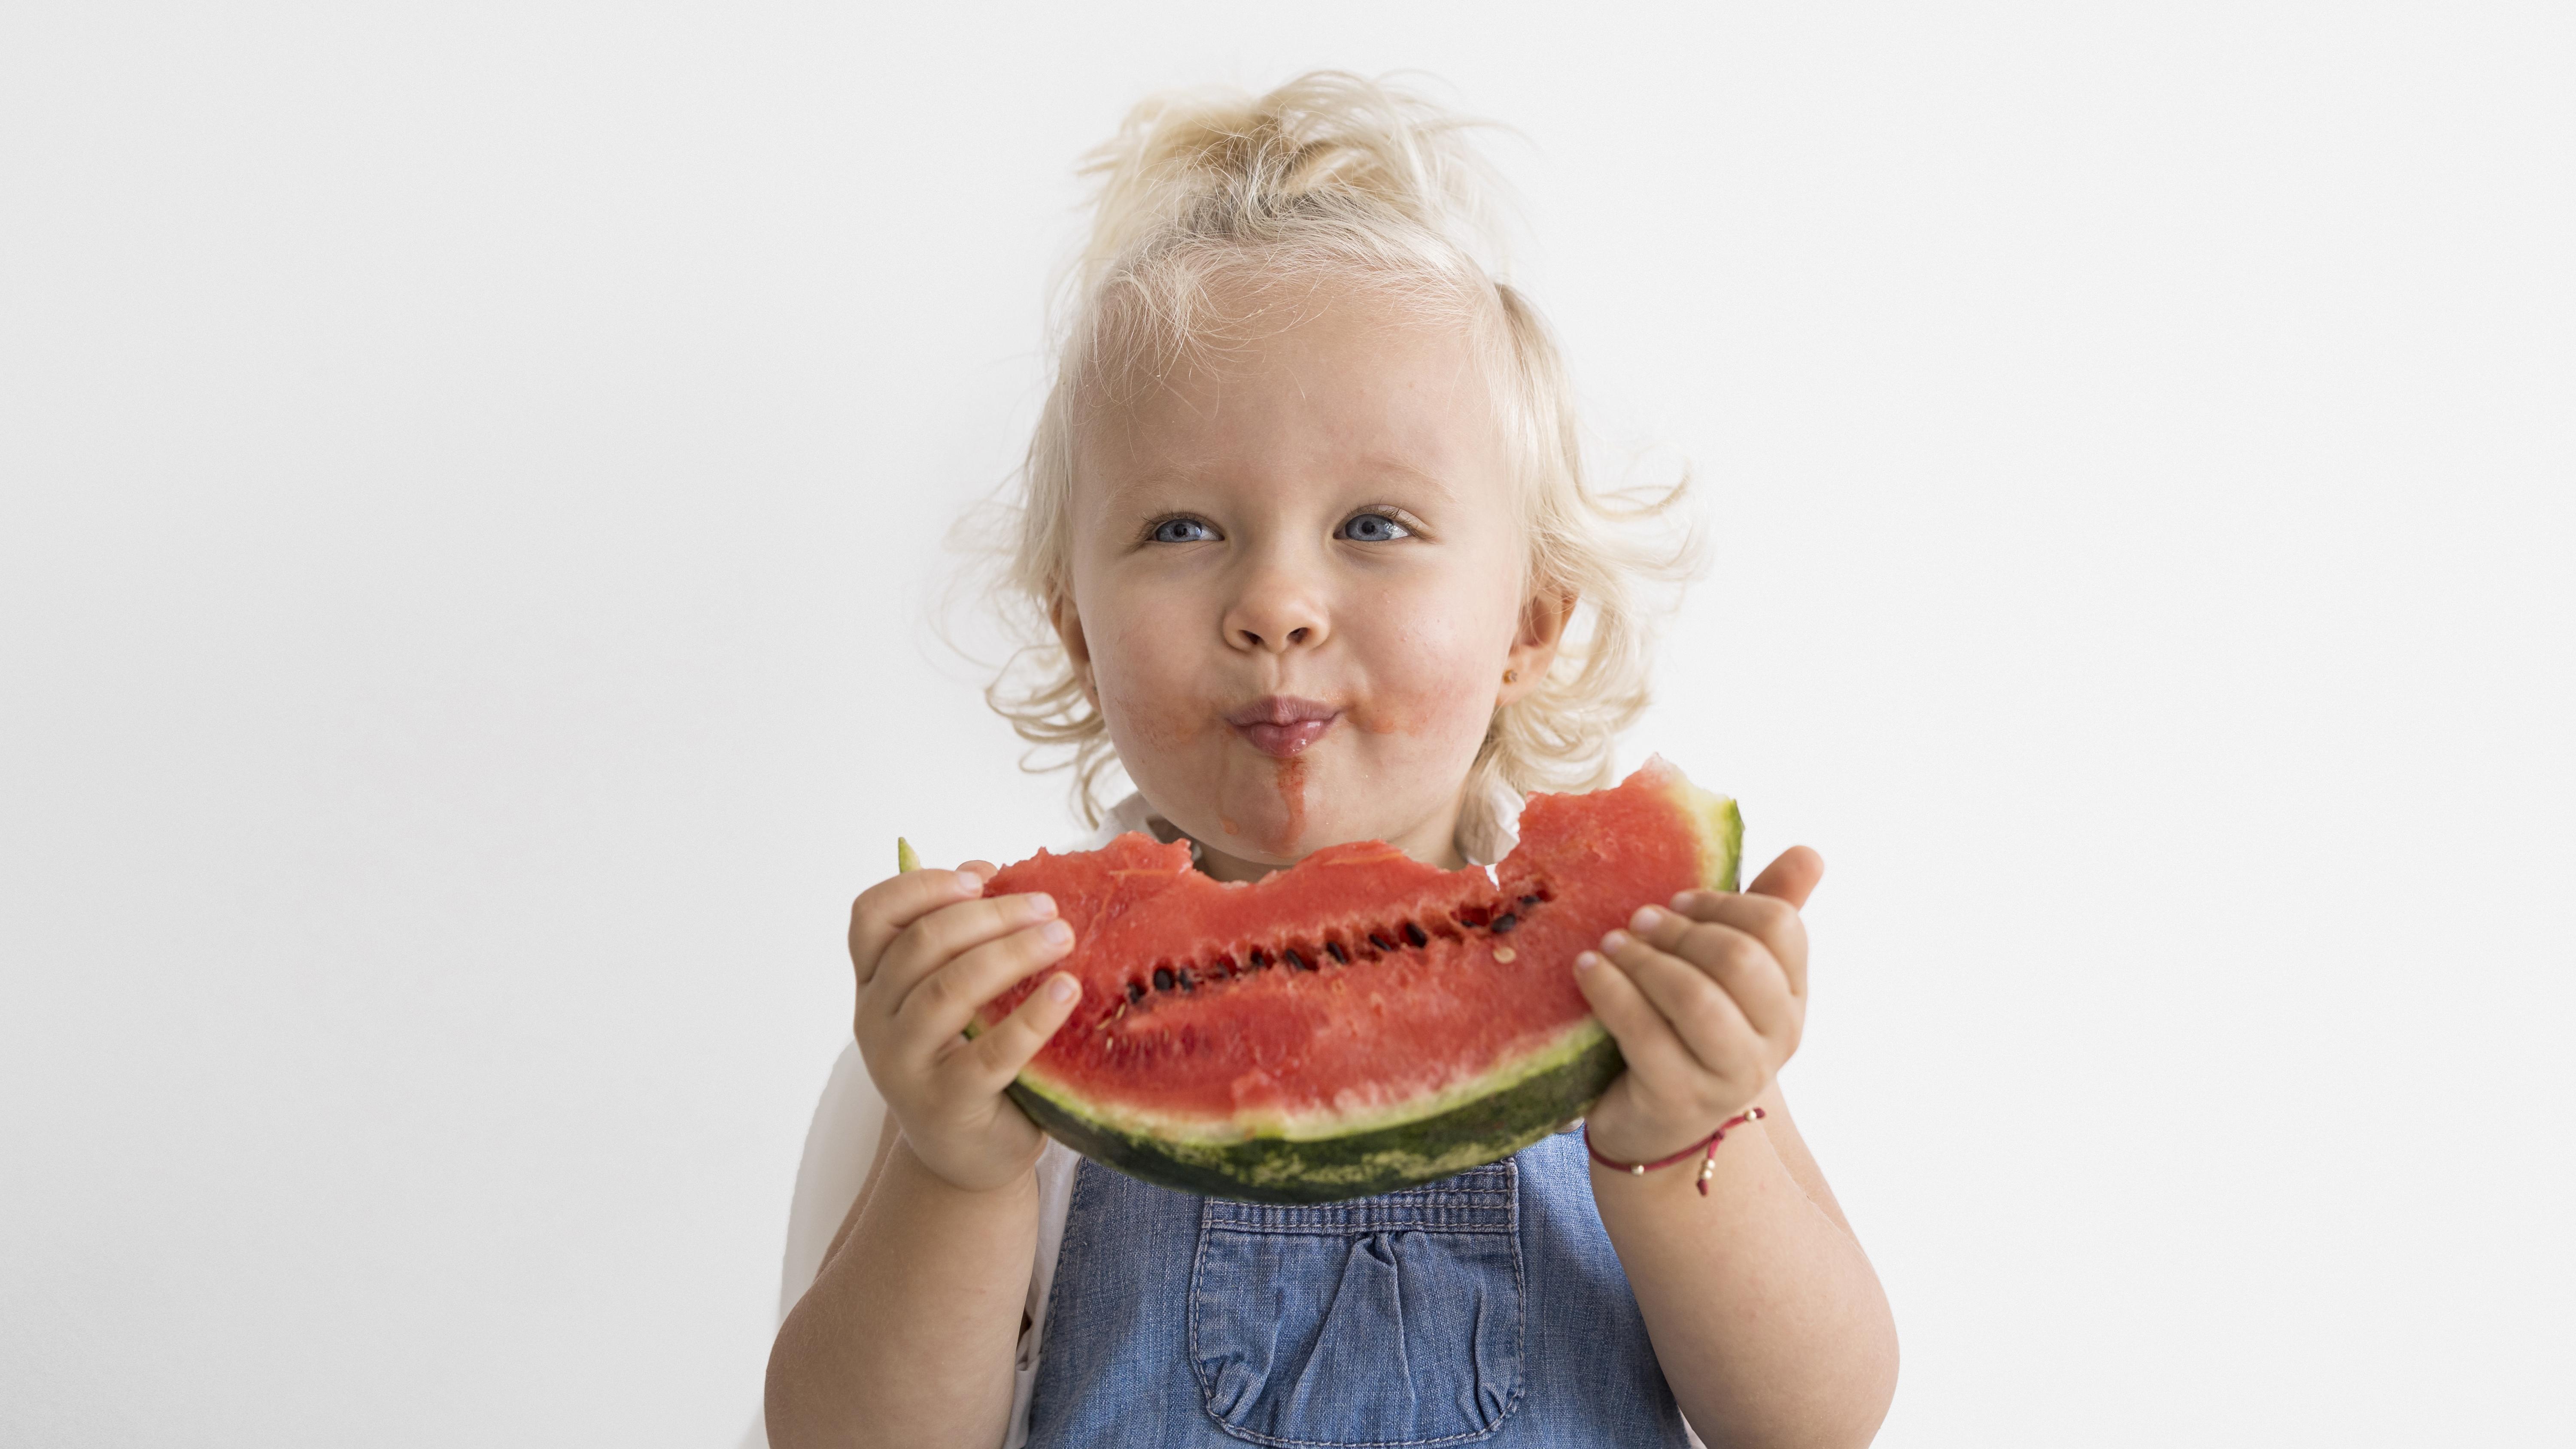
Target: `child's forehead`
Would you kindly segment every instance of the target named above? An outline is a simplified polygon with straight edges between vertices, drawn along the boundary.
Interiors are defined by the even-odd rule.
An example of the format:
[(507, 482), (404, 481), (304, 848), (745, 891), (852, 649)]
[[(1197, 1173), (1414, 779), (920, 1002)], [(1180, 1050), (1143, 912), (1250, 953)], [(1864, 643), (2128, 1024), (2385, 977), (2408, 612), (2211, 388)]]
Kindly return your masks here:
[(1112, 510), (1166, 507), (1183, 500), (1220, 494), (1277, 500), (1304, 495), (1336, 495), (1356, 488), (1443, 507), (1498, 502), (1504, 497), (1508, 453), (1489, 418), (1400, 401), (1393, 407), (1338, 408), (1308, 395), (1278, 407), (1254, 407), (1235, 397), (1215, 407), (1131, 407), (1106, 411), (1079, 432), (1074, 471), (1075, 489)]
[(1344, 464), (1445, 479), (1489, 465), (1506, 440), (1500, 410), (1476, 340), (1467, 329), (1338, 308), (1251, 336), (1191, 340), (1195, 344), (1136, 355), (1095, 375), (1099, 384), (1082, 390), (1074, 418), (1077, 447), (1091, 462), (1129, 474), (1178, 480), (1239, 463), (1246, 453), (1282, 459), (1332, 456)]
[(1438, 289), (1406, 285), (1401, 277), (1287, 265), (1274, 269), (1243, 266), (1209, 275), (1182, 300), (1126, 291), (1112, 295), (1094, 320), (1084, 392), (1106, 401), (1145, 400), (1174, 391), (1280, 388), (1312, 391), (1320, 374), (1401, 371), (1482, 387), (1493, 319), (1487, 309), (1441, 295)]

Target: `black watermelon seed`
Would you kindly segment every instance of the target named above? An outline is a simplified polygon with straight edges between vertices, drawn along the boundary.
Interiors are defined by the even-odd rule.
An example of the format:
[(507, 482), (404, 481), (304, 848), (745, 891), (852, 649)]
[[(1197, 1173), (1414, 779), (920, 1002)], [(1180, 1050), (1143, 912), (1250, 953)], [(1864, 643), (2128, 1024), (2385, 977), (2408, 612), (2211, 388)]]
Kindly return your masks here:
[(1541, 903), (1544, 898), (1536, 894), (1520, 896), (1520, 904), (1525, 907)]
[(1173, 987), (1175, 979), (1173, 974), (1168, 968), (1158, 967), (1153, 973), (1152, 978), (1155, 990), (1167, 991)]
[(1388, 942), (1376, 933), (1370, 933), (1367, 938), (1370, 944), (1382, 952), (1392, 952), (1395, 948)]
[(1337, 963), (1347, 964), (1348, 958), (1342, 946), (1337, 942), (1328, 941), (1325, 948)]
[(1264, 951), (1259, 948), (1254, 948), (1248, 954), (1248, 961), (1251, 968), (1255, 970), (1264, 969), (1268, 964)]
[(1294, 948), (1289, 948), (1284, 951), (1284, 960), (1291, 969), (1300, 970), (1312, 969)]
[(1490, 928), (1493, 933), (1500, 934), (1508, 933), (1517, 927), (1518, 922), (1515, 914), (1507, 912), (1495, 918), (1492, 922)]
[(1126, 997), (1131, 1002), (1140, 1000), (1145, 993), (1146, 988), (1141, 982), (1131, 981), (1126, 986)]
[(1408, 921), (1403, 926), (1404, 934), (1411, 945), (1418, 949), (1427, 946), (1427, 935), (1415, 924)]

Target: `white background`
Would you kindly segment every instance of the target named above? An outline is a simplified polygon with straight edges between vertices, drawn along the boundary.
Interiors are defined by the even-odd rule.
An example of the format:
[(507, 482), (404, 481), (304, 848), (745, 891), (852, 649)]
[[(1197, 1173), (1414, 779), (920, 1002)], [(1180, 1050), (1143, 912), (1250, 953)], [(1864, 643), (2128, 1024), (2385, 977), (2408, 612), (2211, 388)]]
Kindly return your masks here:
[(2561, 1423), (2571, 1332), (2570, 1179), (2576, 328), (2576, 50), (2563, 6), (2304, 4), (1219, 7), (126, 6), (16, 3), (0, 22), (0, 1442), (33, 1445), (730, 1445), (757, 1401), (795, 1154), (847, 1007), (843, 914), (906, 832), (934, 859), (1017, 855), (1068, 836), (1059, 781), (1015, 774), (1015, 743), (932, 632), (947, 523), (1011, 467), (1036, 395), (1041, 298), (1075, 225), (1071, 160), (1155, 87), (1414, 66), (1527, 137), (1493, 146), (1527, 202), (1526, 281), (1562, 329), (1610, 458), (1697, 471), (1717, 566), (1673, 632), (1658, 711), (1636, 739), (1745, 800), (1755, 852), (1821, 847), (1816, 1014), (1789, 1090), (1894, 1299), (1907, 1356), (1888, 1446), (2536, 1442)]

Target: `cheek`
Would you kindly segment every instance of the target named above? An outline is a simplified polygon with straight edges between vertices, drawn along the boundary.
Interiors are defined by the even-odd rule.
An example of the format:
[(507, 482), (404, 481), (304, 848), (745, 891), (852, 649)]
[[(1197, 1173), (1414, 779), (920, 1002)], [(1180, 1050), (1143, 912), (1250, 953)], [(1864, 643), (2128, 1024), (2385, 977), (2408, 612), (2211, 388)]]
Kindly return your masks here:
[(1481, 742), (1499, 686), (1501, 663), (1508, 642), (1504, 628), (1473, 608), (1403, 610), (1408, 601), (1388, 600), (1378, 617), (1407, 623), (1387, 626), (1371, 641), (1371, 705), (1358, 723), (1370, 733), (1442, 739), (1462, 735)]
[(1101, 710), (1121, 746), (1172, 751), (1194, 742), (1209, 726), (1198, 684), (1202, 673), (1170, 645), (1169, 630), (1154, 627), (1154, 610), (1126, 611), (1103, 609), (1100, 627), (1087, 633), (1092, 645), (1092, 672)]

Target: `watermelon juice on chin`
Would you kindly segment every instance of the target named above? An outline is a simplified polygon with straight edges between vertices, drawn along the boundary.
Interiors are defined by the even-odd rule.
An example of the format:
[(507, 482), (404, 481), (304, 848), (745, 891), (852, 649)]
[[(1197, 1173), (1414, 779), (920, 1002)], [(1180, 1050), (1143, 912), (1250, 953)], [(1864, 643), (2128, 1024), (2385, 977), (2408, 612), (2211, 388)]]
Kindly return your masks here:
[[(1742, 830), (1734, 801), (1701, 790), (1657, 758), (1609, 790), (1529, 797), (1516, 848), (1493, 869), (1439, 870), (1378, 841), (1328, 846), (1255, 883), (1219, 883), (1191, 868), (1191, 845), (1130, 833), (1095, 851), (1032, 856), (993, 875), (987, 895), (1045, 892), (1074, 933), (1074, 949), (1054, 967), (1081, 982), (1081, 1000), (1008, 1091), (1041, 1128), (1094, 1159), (1159, 1185), (1252, 1201), (1319, 1202), (1381, 1194), (1503, 1158), (1583, 1114), (1623, 1068), (1620, 1054), (1574, 984), (1571, 961), (1639, 908), (1693, 888), (1735, 890)], [(1034, 977), (985, 1005), (970, 1032), (1000, 1021), (1036, 987)]]

